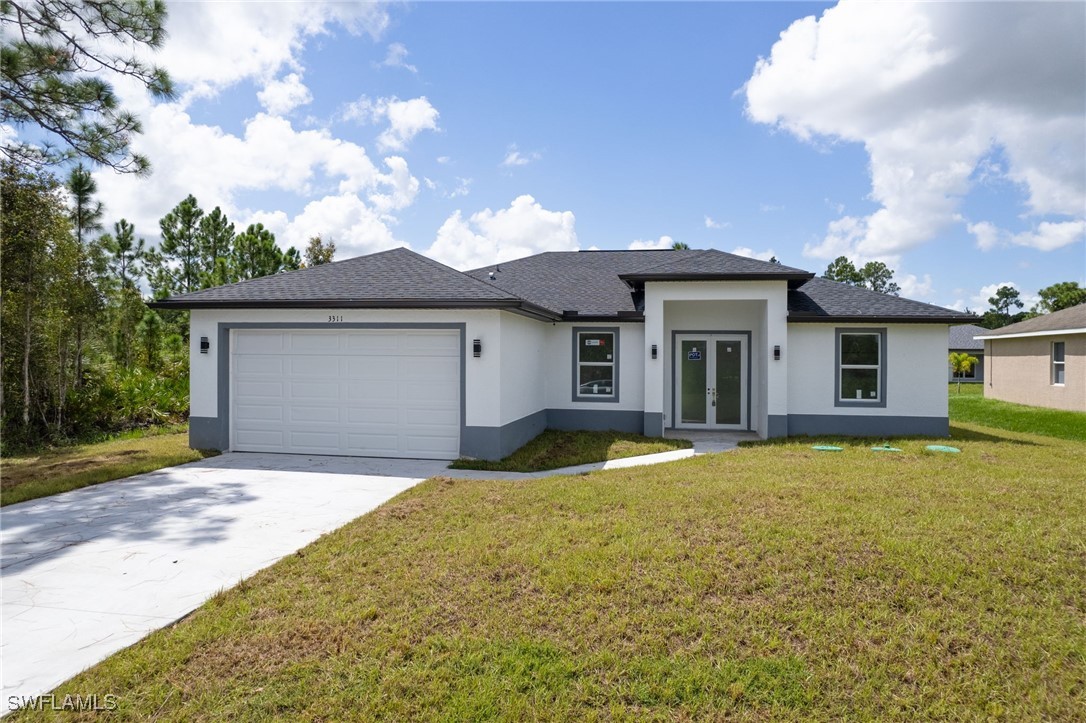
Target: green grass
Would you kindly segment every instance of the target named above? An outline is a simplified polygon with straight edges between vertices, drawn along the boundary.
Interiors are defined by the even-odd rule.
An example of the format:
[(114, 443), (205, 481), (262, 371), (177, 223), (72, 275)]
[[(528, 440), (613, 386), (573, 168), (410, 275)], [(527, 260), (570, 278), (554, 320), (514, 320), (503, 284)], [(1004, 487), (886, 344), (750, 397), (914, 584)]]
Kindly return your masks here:
[(456, 469), (526, 472), (541, 471), (688, 448), (693, 445), (689, 440), (653, 438), (640, 435), (611, 431), (572, 431), (546, 430), (509, 456), (498, 461), (476, 460), (462, 458), (452, 463), (449, 467)]
[[(54, 693), (112, 693), (120, 697), (116, 719), (197, 720), (863, 720), (1073, 720), (1086, 711), (1086, 485), (1086, 445), (958, 423), (952, 430), (961, 455), (925, 454), (922, 439), (897, 442), (904, 453), (872, 453), (868, 441), (848, 441), (840, 454), (814, 453), (806, 440), (758, 446), (661, 465), (523, 482), (431, 479), (216, 597), (188, 618), (143, 640), (60, 686)], [(80, 716), (45, 712), (41, 717), (69, 720)]]
[(957, 385), (951, 384), (949, 388), (949, 411), (951, 421), (979, 424), (1010, 431), (1030, 433), (1070, 440), (1086, 442), (1086, 413), (1022, 405), (984, 397), (984, 384), (962, 384), (961, 394), (957, 394)]
[(193, 450), (188, 447), (187, 427), (176, 426), (163, 430), (130, 432), (110, 441), (47, 450), (29, 455), (6, 457), (0, 460), (0, 507), (21, 502), (204, 458), (219, 453)]

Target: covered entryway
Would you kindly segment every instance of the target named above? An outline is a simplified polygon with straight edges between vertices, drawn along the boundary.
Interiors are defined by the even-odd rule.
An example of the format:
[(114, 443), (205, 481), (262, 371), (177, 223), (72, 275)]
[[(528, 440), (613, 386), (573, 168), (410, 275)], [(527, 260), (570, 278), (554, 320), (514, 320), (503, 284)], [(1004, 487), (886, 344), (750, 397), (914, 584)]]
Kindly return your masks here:
[(461, 410), (461, 336), (456, 330), (406, 329), (235, 329), (232, 337), (230, 361), (230, 399), (231, 449), (238, 451), (273, 452), (435, 459), (454, 459), (459, 455)]
[(749, 429), (749, 377), (747, 347), (747, 339), (744, 335), (695, 333), (676, 335), (675, 385), (676, 415), (677, 427), (692, 429)]

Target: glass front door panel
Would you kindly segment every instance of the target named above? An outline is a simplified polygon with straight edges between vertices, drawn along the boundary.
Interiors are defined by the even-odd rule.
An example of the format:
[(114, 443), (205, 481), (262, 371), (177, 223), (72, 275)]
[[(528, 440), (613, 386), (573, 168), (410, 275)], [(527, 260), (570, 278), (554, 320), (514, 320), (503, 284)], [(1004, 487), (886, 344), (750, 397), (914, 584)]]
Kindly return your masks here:
[(734, 340), (716, 340), (715, 345), (715, 387), (716, 393), (715, 424), (737, 425), (742, 423), (742, 363), (741, 342)]
[(705, 424), (707, 420), (707, 378), (708, 352), (706, 340), (682, 340), (680, 345), (681, 385), (680, 411), (682, 424)]

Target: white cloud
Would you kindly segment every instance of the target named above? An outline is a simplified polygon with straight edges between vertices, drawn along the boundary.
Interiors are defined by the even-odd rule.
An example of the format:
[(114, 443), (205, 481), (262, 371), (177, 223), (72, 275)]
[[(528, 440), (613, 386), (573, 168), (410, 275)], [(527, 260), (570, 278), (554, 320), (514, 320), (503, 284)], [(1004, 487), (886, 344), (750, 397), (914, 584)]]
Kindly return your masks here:
[(1000, 229), (993, 224), (988, 222), (980, 222), (967, 224), (967, 231), (975, 237), (977, 247), (983, 251), (987, 251), (994, 248), (998, 245), (1000, 237)]
[(748, 247), (739, 246), (733, 249), (731, 253), (740, 256), (764, 261), (768, 261), (776, 256), (776, 255), (772, 248), (761, 252), (757, 252)]
[(302, 83), (301, 78), (297, 73), (291, 73), (283, 78), (271, 81), (257, 95), (259, 101), (271, 115), (284, 115), (302, 105), (312, 102), (312, 96), (308, 88)]
[(1052, 251), (1082, 241), (1086, 238), (1086, 220), (1072, 220), (1074, 221), (1054, 222), (1042, 221), (1034, 229), (1014, 234), (1001, 229), (989, 222), (981, 222), (967, 225), (967, 230), (975, 237), (977, 247), (986, 252), (998, 246), (1011, 244), (1036, 249), (1042, 251)]
[(457, 184), (456, 187), (445, 195), (449, 199), (466, 196), (470, 193), (470, 187), (473, 181), (471, 178), (456, 177)]
[(722, 222), (714, 220), (710, 215), (704, 215), (704, 224), (707, 229), (723, 229), (731, 226), (730, 222)]
[(759, 206), (759, 211), (763, 213), (767, 213), (779, 211), (784, 209), (784, 205), (777, 205), (765, 203), (761, 203)]
[(417, 67), (406, 62), (409, 52), (404, 44), (397, 42), (389, 44), (386, 57), (381, 63), (377, 64), (380, 67), (402, 68), (414, 73), (418, 72)]
[(413, 203), (418, 193), (419, 183), (417, 179), (410, 174), (407, 163), (402, 157), (392, 156), (384, 159), (384, 163), (389, 168), (390, 173), (377, 176), (382, 188), (388, 188), (387, 193), (375, 192), (368, 197), (377, 210), (385, 214), (404, 209)]
[(630, 243), (628, 247), (629, 250), (669, 250), (673, 248), (674, 241), (672, 237), (664, 235), (655, 241), (649, 240), (636, 240)]
[(156, 105), (145, 117), (145, 133), (133, 138), (134, 150), (149, 154), (156, 171), (146, 179), (117, 174), (101, 169), (94, 174), (103, 198), (109, 198), (110, 217), (130, 219), (141, 233), (155, 234), (158, 220), (189, 193), (196, 195), (203, 208), (210, 209), (217, 205), (235, 221), (244, 221), (237, 200), (241, 192), (279, 190), (307, 197), (320, 193), (322, 188), (331, 184), (337, 194), (369, 199), (376, 214), (386, 214), (405, 207), (413, 201), (419, 185), (402, 158), (392, 156), (384, 161), (387, 171), (379, 170), (361, 146), (333, 137), (328, 130), (295, 130), (289, 120), (260, 113), (245, 122), (243, 135), (233, 135), (216, 126), (197, 124), (176, 102)]
[(308, 38), (328, 33), (336, 25), (354, 34), (366, 33), (375, 40), (383, 33), (390, 21), (384, 3), (305, 2), (301, 3), (244, 3), (170, 3), (169, 36), (154, 61), (168, 69), (175, 83), (182, 85), (187, 98), (213, 96), (223, 89), (249, 78), (271, 79), (283, 68), (300, 69), (298, 58)]
[(907, 274), (895, 280), (900, 285), (900, 296), (912, 299), (923, 299), (931, 297), (934, 292), (932, 279), (930, 274), (924, 274), (922, 279), (913, 274)]
[(319, 234), (326, 239), (333, 239), (337, 246), (337, 257), (341, 259), (406, 245), (397, 241), (385, 220), (355, 194), (344, 193), (324, 197), (307, 204), (302, 211), (291, 220), (283, 211), (250, 213), (244, 223), (262, 223), (274, 233), (281, 248), (292, 246), (302, 251), (310, 237)]
[(440, 114), (430, 103), (425, 96), (401, 102), (397, 97), (373, 99), (363, 96), (356, 101), (345, 105), (337, 117), (342, 120), (351, 120), (363, 123), (376, 123), (383, 119), (388, 121), (389, 127), (377, 137), (377, 149), (382, 152), (393, 150), (402, 151), (421, 132), (425, 130), (438, 131), (437, 121)]
[[(1005, 176), (1022, 187), (1031, 214), (1081, 217), (1086, 201), (1086, 49), (1081, 33), (1086, 14), (1083, 4), (994, 3), (870, 3), (845, 0), (817, 17), (798, 20), (783, 32), (768, 57), (759, 60), (745, 88), (749, 118), (787, 130), (804, 140), (829, 139), (863, 143), (870, 157), (872, 198), (882, 206), (869, 216), (850, 216), (831, 223), (823, 242), (806, 246), (804, 253), (820, 259), (836, 255), (888, 258), (933, 239), (947, 225), (960, 222), (958, 207), (974, 181), (970, 178), (995, 147), (1001, 148), (1007, 161)], [(1041, 229), (1019, 242), (1039, 248), (1058, 243), (1069, 230)], [(995, 231), (980, 225), (987, 244)], [(995, 171), (989, 162), (982, 170), (988, 175)]]
[(509, 145), (505, 156), (500, 165), (509, 168), (523, 166), (535, 161), (539, 160), (543, 157), (539, 152), (535, 151), (525, 153), (521, 153), (518, 148), (516, 143)]
[(450, 158), (449, 156), (440, 156), (436, 158), (437, 163), (441, 164), (445, 164), (449, 163), (451, 159)]
[(513, 200), (509, 208), (493, 211), (488, 208), (464, 219), (459, 210), (447, 218), (438, 231), (436, 240), (426, 252), (428, 256), (457, 269), (469, 269), (519, 258), (546, 251), (572, 251), (578, 248), (574, 214), (570, 211), (559, 212), (546, 210), (531, 195), (522, 195)]

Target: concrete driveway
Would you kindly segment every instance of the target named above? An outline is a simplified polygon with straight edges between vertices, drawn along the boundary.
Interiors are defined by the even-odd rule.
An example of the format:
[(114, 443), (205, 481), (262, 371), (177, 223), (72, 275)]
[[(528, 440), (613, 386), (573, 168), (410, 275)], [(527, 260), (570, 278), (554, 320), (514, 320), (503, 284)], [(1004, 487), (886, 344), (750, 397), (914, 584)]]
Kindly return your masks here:
[[(192, 611), (220, 589), (227, 588), (423, 480), (444, 471), (446, 462), (240, 453), (229, 454), (4, 508), (0, 513), (0, 581), (2, 585), (2, 701), (0, 715), (10, 710), (11, 697), (42, 694), (89, 666)], [(70, 691), (103, 696), (112, 691)]]

